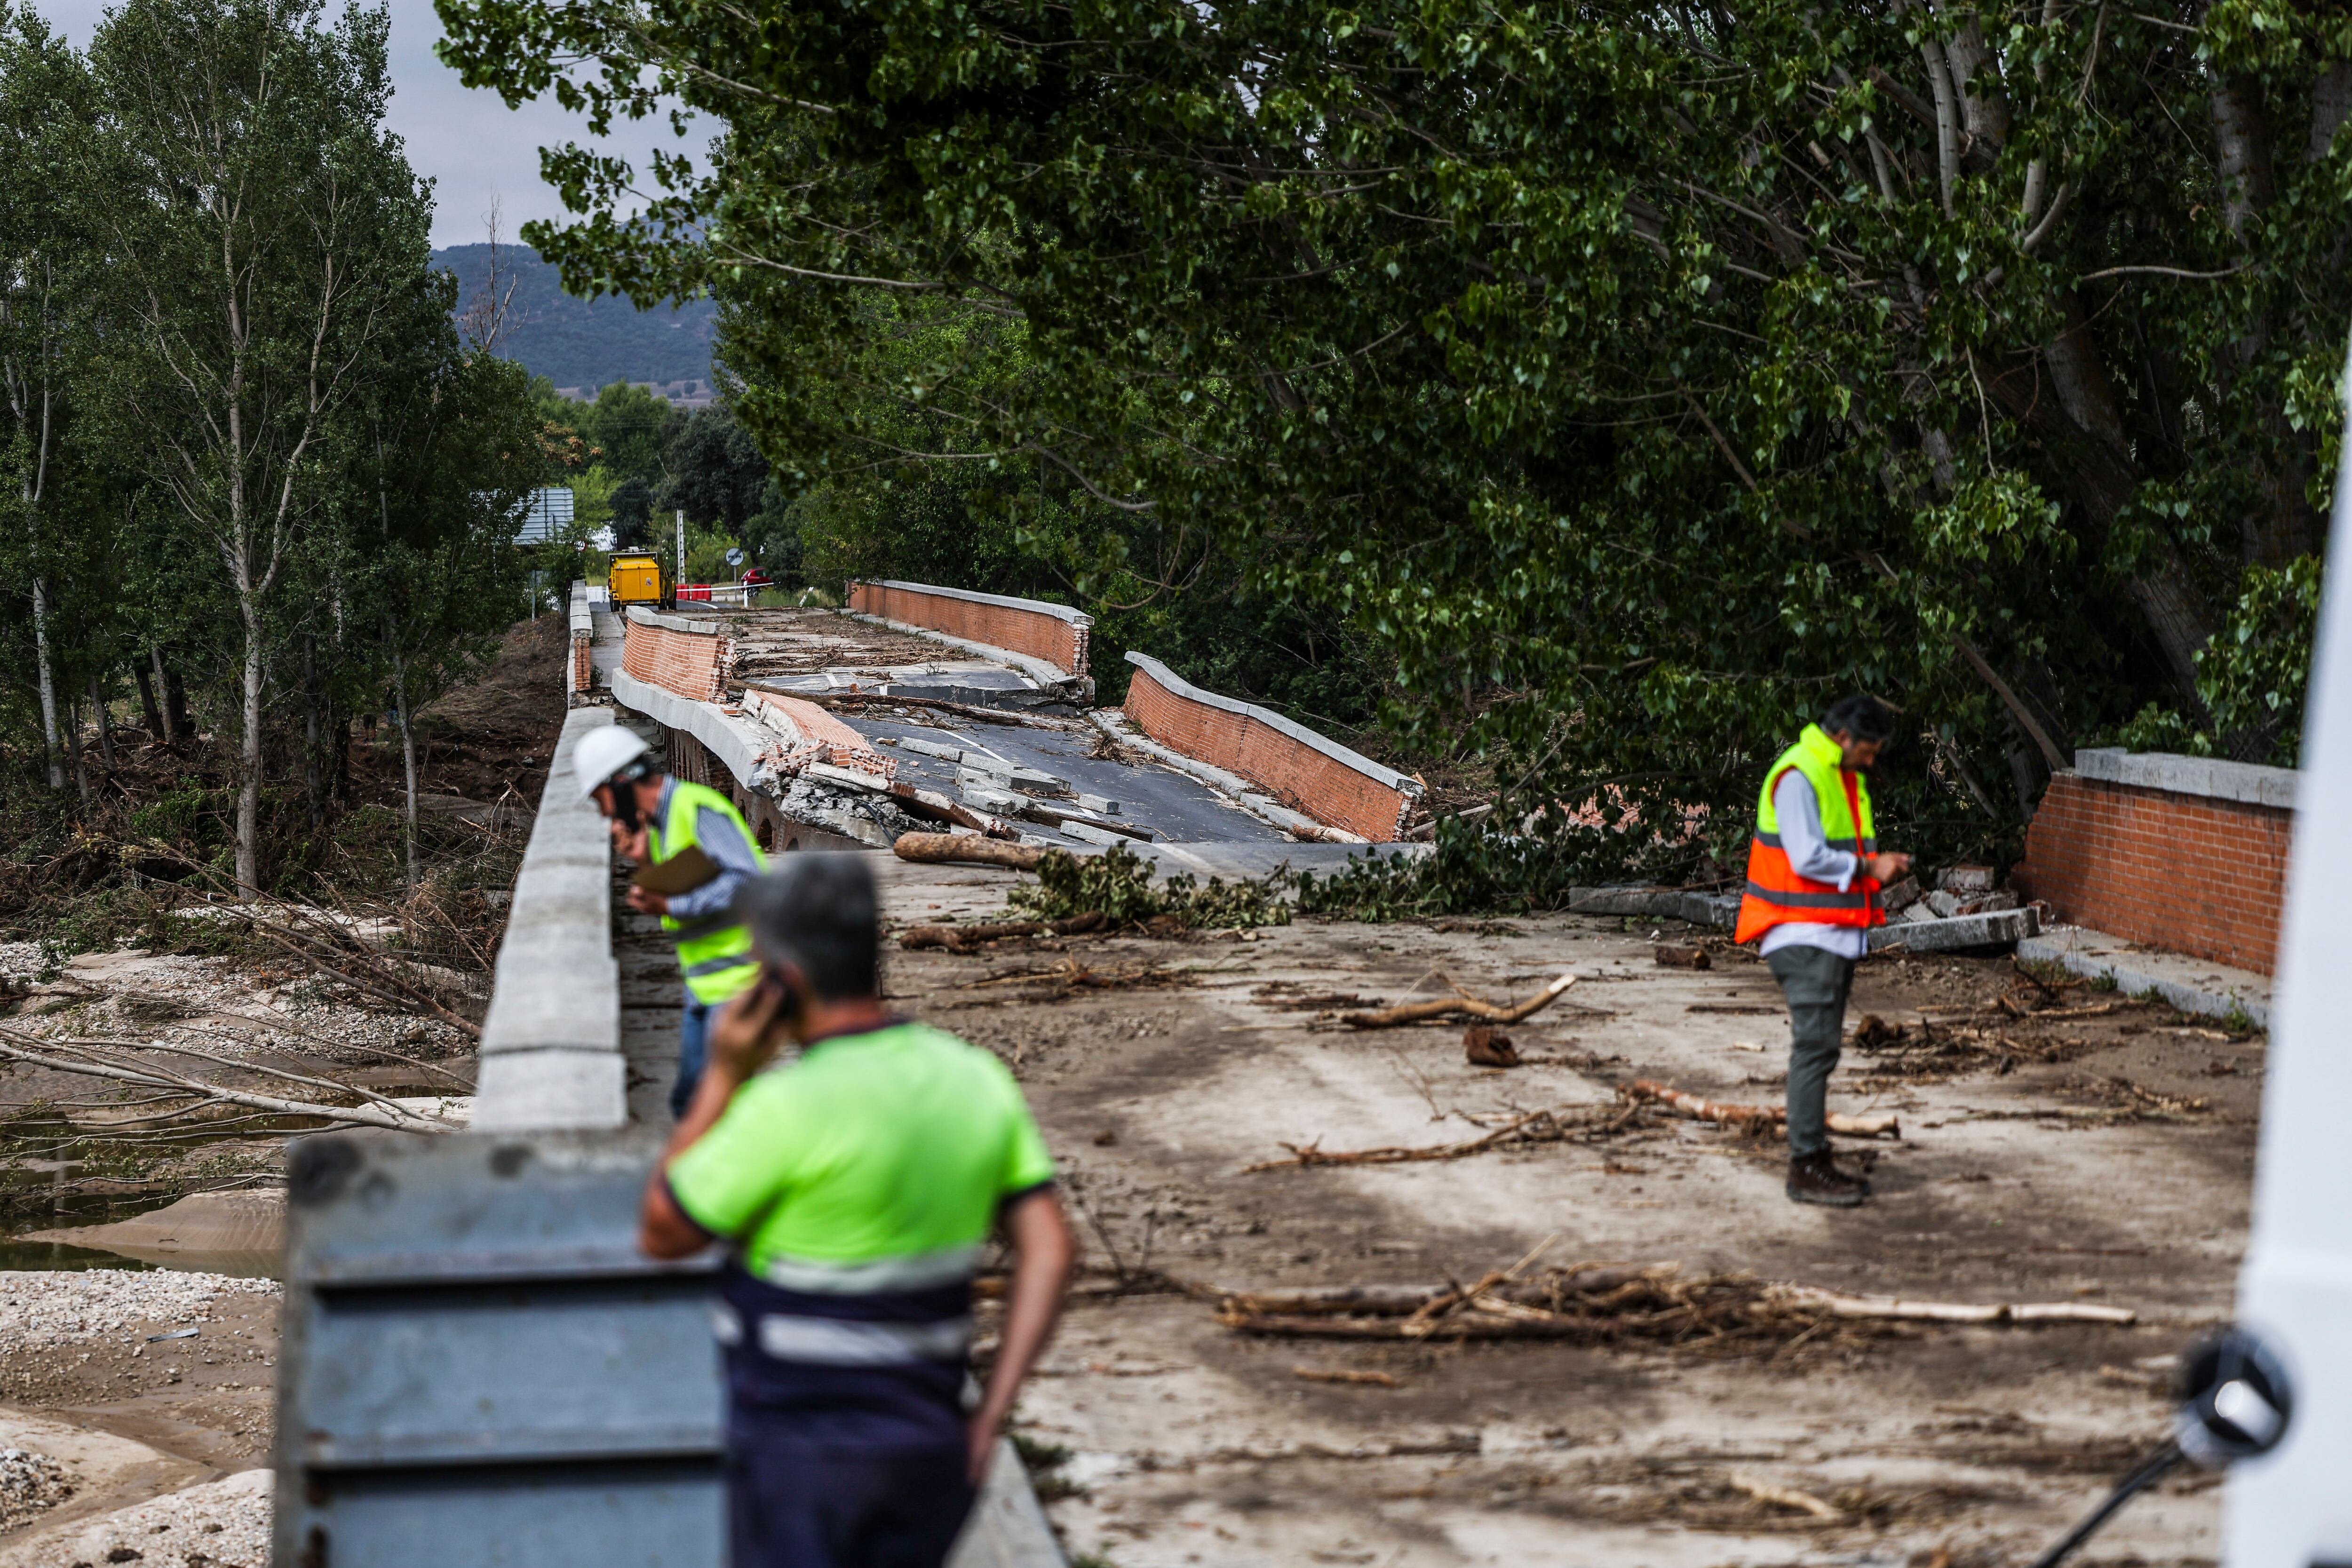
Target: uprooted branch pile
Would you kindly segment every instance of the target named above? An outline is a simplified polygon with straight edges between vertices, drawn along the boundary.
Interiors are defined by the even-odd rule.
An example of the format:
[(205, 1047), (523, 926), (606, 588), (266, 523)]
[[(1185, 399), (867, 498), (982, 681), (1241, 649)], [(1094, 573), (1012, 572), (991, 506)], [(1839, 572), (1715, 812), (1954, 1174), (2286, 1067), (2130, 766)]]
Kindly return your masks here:
[(1894, 1334), (1898, 1323), (1923, 1321), (1977, 1324), (2074, 1322), (2127, 1325), (2136, 1316), (2127, 1310), (2080, 1303), (1972, 1304), (1851, 1296), (1735, 1273), (1684, 1277), (1678, 1263), (1580, 1264), (1519, 1279), (1515, 1269), (1495, 1270), (1468, 1287), (1355, 1287), (1223, 1293), (1217, 1321), (1235, 1331), (1281, 1337), (1438, 1341), (1528, 1339), (1656, 1345), (1708, 1354), (1753, 1354), (1825, 1338), (1850, 1342)]

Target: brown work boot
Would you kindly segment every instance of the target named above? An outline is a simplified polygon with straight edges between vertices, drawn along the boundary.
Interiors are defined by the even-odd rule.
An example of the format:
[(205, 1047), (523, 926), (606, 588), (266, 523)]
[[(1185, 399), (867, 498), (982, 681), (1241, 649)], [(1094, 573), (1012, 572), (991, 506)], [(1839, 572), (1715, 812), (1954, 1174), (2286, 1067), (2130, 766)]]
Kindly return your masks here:
[(1861, 1205), (1870, 1190), (1867, 1182), (1839, 1170), (1827, 1150), (1791, 1160), (1785, 1189), (1788, 1197), (1795, 1202), (1843, 1207)]

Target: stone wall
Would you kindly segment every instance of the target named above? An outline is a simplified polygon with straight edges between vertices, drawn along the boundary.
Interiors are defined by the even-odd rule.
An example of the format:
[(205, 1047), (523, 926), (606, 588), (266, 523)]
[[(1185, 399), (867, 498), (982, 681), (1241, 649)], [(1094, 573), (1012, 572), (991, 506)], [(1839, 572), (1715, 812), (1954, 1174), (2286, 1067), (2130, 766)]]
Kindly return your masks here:
[(853, 583), (849, 607), (858, 612), (988, 647), (1010, 650), (1040, 660), (1068, 676), (1086, 675), (1091, 617), (1070, 608), (1046, 603), (895, 581)]
[(1417, 783), (1267, 710), (1193, 688), (1156, 660), (1130, 651), (1127, 660), (1137, 667), (1123, 709), (1129, 719), (1161, 745), (1255, 783), (1287, 808), (1375, 842), (1397, 842), (1421, 785)]
[(2078, 752), (2076, 769), (2055, 775), (2036, 813), (2013, 882), (2026, 896), (2048, 902), (2059, 919), (2150, 946), (2266, 973), (2273, 970), (2292, 836), (2294, 772), (2190, 757), (2100, 750)]

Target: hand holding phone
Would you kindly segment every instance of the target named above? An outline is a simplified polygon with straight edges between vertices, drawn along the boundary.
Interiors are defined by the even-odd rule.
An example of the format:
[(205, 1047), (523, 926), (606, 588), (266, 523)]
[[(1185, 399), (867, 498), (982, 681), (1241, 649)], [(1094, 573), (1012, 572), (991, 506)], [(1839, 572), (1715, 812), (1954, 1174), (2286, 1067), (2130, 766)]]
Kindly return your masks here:
[(709, 1037), (709, 1070), (723, 1071), (740, 1082), (760, 1070), (781, 1045), (800, 1014), (800, 994), (790, 975), (765, 965), (754, 985), (727, 1005), (713, 1020)]

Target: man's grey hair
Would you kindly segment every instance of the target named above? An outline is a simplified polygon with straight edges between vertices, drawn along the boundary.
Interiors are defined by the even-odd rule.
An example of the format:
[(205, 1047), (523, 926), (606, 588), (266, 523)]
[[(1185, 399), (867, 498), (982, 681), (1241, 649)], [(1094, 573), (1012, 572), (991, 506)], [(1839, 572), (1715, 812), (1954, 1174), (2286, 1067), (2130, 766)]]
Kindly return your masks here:
[(792, 964), (804, 976), (809, 989), (819, 1000), (840, 1000), (877, 995), (879, 988), (879, 938), (878, 897), (872, 871), (861, 858), (846, 854), (796, 852), (781, 858), (776, 870), (746, 887), (738, 907), (761, 955), (772, 963)]

